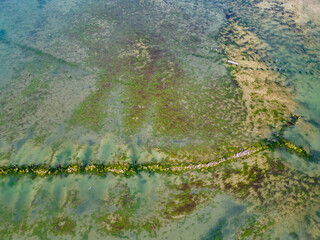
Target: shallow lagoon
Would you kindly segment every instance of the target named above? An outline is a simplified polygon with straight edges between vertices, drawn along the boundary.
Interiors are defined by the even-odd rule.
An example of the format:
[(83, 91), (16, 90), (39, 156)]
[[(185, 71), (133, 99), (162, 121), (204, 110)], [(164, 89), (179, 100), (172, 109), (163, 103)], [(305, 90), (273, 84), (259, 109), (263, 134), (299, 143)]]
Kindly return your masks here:
[[(289, 167), (317, 179), (319, 175), (319, 83), (319, 44), (316, 30), (311, 27), (309, 33), (314, 45), (304, 46), (306, 39), (288, 28), (282, 29), (281, 19), (277, 14), (267, 19), (251, 2), (229, 1), (76, 1), (28, 1), (0, 1), (0, 62), (0, 74), (1, 98), (4, 105), (0, 143), (1, 165), (16, 164), (49, 164), (54, 166), (78, 163), (106, 163), (120, 160), (133, 163), (159, 162), (169, 157), (179, 161), (199, 161), (212, 145), (214, 159), (226, 153), (252, 144), (257, 137), (246, 132), (243, 120), (246, 113), (240, 90), (233, 85), (227, 68), (222, 64), (223, 56), (217, 51), (219, 44), (216, 38), (221, 28), (228, 24), (227, 11), (235, 12), (256, 35), (268, 43), (267, 59), (297, 73), (284, 73), (286, 87), (295, 89), (296, 113), (303, 116), (303, 122), (286, 131), (284, 136), (295, 144), (305, 147), (314, 156), (310, 162), (282, 151), (273, 154)], [(257, 207), (254, 200), (246, 199), (234, 192), (221, 193), (218, 186), (211, 187), (191, 185), (192, 179), (215, 179), (209, 174), (196, 173), (179, 176), (142, 173), (128, 178), (110, 175), (103, 177), (81, 175), (35, 178), (13, 176), (1, 177), (1, 235), (8, 239), (18, 239), (22, 236), (29, 239), (102, 239), (106, 237), (117, 239), (233, 239), (250, 238), (250, 228), (254, 229), (255, 237), (289, 239), (317, 239), (320, 233), (316, 226), (319, 210), (314, 203), (303, 212), (304, 220), (299, 216), (300, 212), (276, 226), (263, 220), (265, 216), (276, 219), (287, 210), (265, 205)], [(95, 113), (107, 106), (106, 114), (97, 114), (89, 122), (84, 118), (81, 106), (88, 106), (90, 96), (99, 98)], [(99, 80), (114, 78), (108, 97), (98, 92), (106, 86)], [(175, 114), (182, 107), (175, 98), (193, 110)], [(131, 57), (138, 52), (136, 68), (132, 68)], [(153, 83), (140, 81), (140, 79), (168, 79)], [(208, 108), (202, 107), (212, 102), (216, 105), (209, 115)], [(274, 213), (267, 213), (262, 208), (273, 209)], [(117, 69), (122, 64), (129, 68)], [(306, 70), (314, 74), (301, 74)], [(185, 123), (196, 122), (194, 126)], [(160, 75), (168, 70), (168, 75)], [(145, 67), (148, 71), (140, 72)]]
[[(24, 237), (33, 236), (41, 239), (57, 237), (64, 239), (70, 235), (74, 238), (81, 239), (96, 237), (103, 239), (104, 223), (101, 218), (107, 219), (120, 210), (117, 201), (121, 202), (122, 207), (131, 212), (129, 219), (137, 224), (136, 227), (115, 235), (114, 239), (130, 238), (165, 239), (191, 237), (191, 239), (207, 239), (215, 230), (221, 235), (232, 237), (234, 232), (238, 227), (243, 226), (251, 214), (246, 212), (247, 208), (245, 204), (235, 201), (229, 196), (218, 193), (214, 199), (194, 212), (187, 218), (183, 218), (170, 225), (165, 225), (156, 231), (140, 229), (147, 219), (151, 220), (161, 208), (161, 202), (168, 197), (168, 182), (176, 181), (176, 177), (171, 176), (151, 175), (144, 174), (136, 177), (124, 178), (110, 176), (103, 178), (99, 177), (79, 176), (53, 179), (49, 178), (33, 180), (29, 178), (18, 178), (10, 177), (1, 180), (2, 195), (1, 200), (1, 219), (3, 223), (2, 236), (8, 238), (17, 234)], [(67, 222), (64, 229), (63, 221)], [(131, 203), (126, 203), (126, 197)], [(60, 227), (58, 220), (63, 223)], [(133, 201), (134, 206), (129, 206)]]

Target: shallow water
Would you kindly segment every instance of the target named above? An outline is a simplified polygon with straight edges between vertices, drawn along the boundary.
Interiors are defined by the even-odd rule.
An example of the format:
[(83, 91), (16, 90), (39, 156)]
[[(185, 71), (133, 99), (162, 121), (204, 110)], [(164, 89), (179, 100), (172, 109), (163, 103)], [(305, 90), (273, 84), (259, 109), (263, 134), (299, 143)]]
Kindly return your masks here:
[[(142, 222), (151, 217), (153, 213), (157, 211), (157, 206), (161, 200), (165, 199), (165, 182), (174, 178), (157, 175), (149, 176), (145, 175), (128, 179), (110, 176), (105, 178), (81, 176), (62, 178), (32, 180), (28, 178), (19, 178), (9, 177), (1, 180), (1, 220), (7, 229), (2, 229), (1, 235), (6, 238), (10, 238), (11, 234), (34, 235), (42, 238), (52, 238), (54, 234), (54, 220), (67, 216), (76, 222), (76, 239), (81, 239), (91, 231), (91, 235), (103, 229), (103, 222), (99, 219), (117, 211), (117, 195), (123, 196), (123, 190), (136, 200), (133, 212), (133, 219), (138, 222)], [(223, 194), (218, 194), (211, 203), (194, 212), (190, 217), (178, 221), (172, 225), (168, 225), (160, 229), (159, 233), (142, 232), (139, 238), (166, 239), (192, 237), (189, 239), (209, 238), (213, 231), (220, 231), (222, 235), (232, 236), (234, 230), (244, 224), (249, 215), (246, 211), (246, 206), (236, 202), (230, 197)], [(127, 237), (136, 238), (137, 234), (133, 228), (119, 238)], [(37, 230), (37, 224), (41, 224), (41, 228)], [(120, 190), (115, 186), (121, 186)]]
[[(313, 157), (310, 161), (277, 149), (273, 155), (292, 170), (319, 179), (320, 153), (319, 41), (317, 28), (310, 28), (309, 35), (313, 42), (307, 49), (304, 37), (279, 23), (279, 16), (267, 17), (246, 1), (242, 7), (242, 1), (201, 1), (69, 1), (2, 0), (0, 4), (0, 76), (1, 98), (9, 109), (2, 113), (6, 122), (1, 123), (0, 148), (0, 165), (48, 164), (54, 166), (73, 164), (106, 163), (121, 161), (130, 163), (159, 162), (171, 156), (189, 161), (189, 148), (199, 149), (194, 158), (201, 158), (201, 151), (207, 151), (208, 145), (223, 149), (225, 143), (240, 148), (251, 144), (256, 137), (242, 132), (243, 123), (241, 117), (246, 112), (237, 87), (233, 86), (227, 69), (221, 62), (222, 56), (214, 51), (220, 46), (216, 40), (219, 30), (228, 23), (226, 12), (230, 10), (236, 13), (252, 31), (269, 45), (266, 50), (267, 58), (281, 67), (297, 71), (283, 73), (286, 87), (294, 90), (296, 113), (303, 116), (302, 121), (285, 132), (284, 137), (307, 149)], [(196, 172), (193, 174), (169, 175), (153, 173), (141, 173), (127, 178), (109, 174), (103, 177), (87, 175), (53, 176), (38, 178), (11, 176), (0, 176), (0, 239), (217, 239), (246, 239), (245, 230), (256, 224), (263, 230), (256, 235), (263, 239), (317, 239), (320, 235), (319, 229), (314, 224), (319, 221), (320, 209), (316, 206), (309, 207), (300, 215), (295, 215), (278, 226), (265, 224), (264, 214), (276, 219), (284, 210), (264, 211), (265, 206), (255, 206), (255, 199), (244, 200), (229, 192), (223, 193), (214, 187), (191, 185), (191, 178), (214, 182), (214, 176)], [(130, 63), (124, 58), (143, 51), (146, 42), (153, 46), (151, 59), (155, 59), (145, 77), (155, 78), (177, 65), (179, 69), (173, 73), (175, 78), (183, 78), (183, 82), (161, 82), (170, 89), (181, 89), (173, 93), (162, 89), (158, 92), (158, 83), (143, 85), (138, 92), (126, 92), (126, 86), (140, 83), (130, 79)], [(195, 112), (180, 113), (171, 123), (155, 123), (163, 127), (164, 134), (154, 131), (152, 124), (158, 120), (151, 116), (163, 106), (178, 99), (185, 103), (184, 94), (192, 99), (190, 107), (199, 106), (198, 115), (205, 116), (209, 112), (200, 108), (214, 101), (216, 119), (197, 120)], [(95, 124), (87, 123), (86, 119), (76, 118), (76, 123), (72, 122), (75, 110), (91, 95), (104, 88), (96, 83), (105, 78), (115, 78), (108, 97), (102, 99), (99, 106), (87, 105), (102, 113), (92, 120)], [(130, 134), (128, 126), (136, 126), (126, 105), (135, 100), (130, 94), (138, 99), (134, 106), (142, 112), (135, 120), (146, 119), (139, 131)], [(188, 130), (185, 135), (167, 130), (162, 126), (174, 126), (180, 131)], [(183, 122), (195, 122), (199, 125), (178, 125)], [(137, 44), (141, 49), (131, 51)], [(307, 228), (317, 229), (311, 234)], [(144, 112), (143, 103), (149, 108)], [(175, 106), (174, 115), (180, 109)], [(187, 150), (180, 155), (179, 149)], [(180, 206), (179, 200), (188, 207)], [(224, 110), (223, 105), (232, 106)], [(186, 190), (184, 184), (190, 184)]]

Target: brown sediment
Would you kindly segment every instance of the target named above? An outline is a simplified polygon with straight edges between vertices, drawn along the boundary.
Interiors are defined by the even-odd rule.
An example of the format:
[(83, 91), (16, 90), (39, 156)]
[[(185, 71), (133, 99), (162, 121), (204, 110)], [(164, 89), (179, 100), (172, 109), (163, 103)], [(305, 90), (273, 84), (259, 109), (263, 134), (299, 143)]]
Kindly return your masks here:
[[(299, 24), (304, 24), (308, 22), (310, 20), (314, 22), (315, 24), (319, 26), (320, 22), (320, 13), (319, 15), (320, 9), (320, 2), (317, 0), (280, 0), (280, 2), (282, 2), (285, 9), (285, 10), (293, 12), (295, 15), (296, 22)], [(263, 1), (263, 3), (265, 2), (267, 1)]]
[[(247, 123), (255, 135), (265, 135), (269, 128), (269, 124), (275, 127), (282, 122), (289, 114), (294, 112), (295, 104), (292, 95), (292, 90), (282, 86), (284, 80), (280, 73), (276, 71), (270, 71), (269, 67), (262, 60), (266, 55), (266, 49), (268, 49), (268, 45), (247, 29), (239, 25), (238, 22), (233, 22), (223, 30), (221, 38), (221, 44), (225, 49), (229, 59), (238, 63), (238, 66), (230, 66), (232, 74), (243, 92), (243, 98), (245, 102), (248, 114), (247, 119)], [(229, 37), (236, 44), (230, 44), (228, 41)], [(231, 28), (233, 33), (231, 36), (227, 33)]]

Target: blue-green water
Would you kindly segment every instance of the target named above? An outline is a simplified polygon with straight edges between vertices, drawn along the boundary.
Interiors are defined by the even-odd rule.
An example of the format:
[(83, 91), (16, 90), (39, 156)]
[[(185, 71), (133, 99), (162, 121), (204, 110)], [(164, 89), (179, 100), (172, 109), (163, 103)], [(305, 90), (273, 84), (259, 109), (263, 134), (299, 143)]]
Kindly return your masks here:
[[(13, 177), (1, 179), (1, 215), (2, 229), (1, 233), (2, 239), (8, 239), (12, 236), (19, 235), (26, 237), (33, 237), (41, 239), (54, 239), (58, 237), (67, 238), (71, 233), (75, 237), (81, 239), (91, 238), (104, 239), (107, 222), (101, 219), (110, 219), (122, 212), (118, 204), (119, 200), (123, 207), (127, 207), (138, 225), (154, 221), (153, 217), (161, 206), (160, 202), (165, 200), (170, 194), (166, 188), (169, 181), (174, 181), (174, 177), (165, 177), (158, 175), (149, 176), (143, 175), (128, 179), (109, 176), (105, 178), (81, 176), (62, 178), (52, 178), (32, 180), (23, 178), (18, 179)], [(246, 211), (247, 205), (236, 202), (228, 196), (219, 193), (214, 199), (197, 210), (187, 218), (179, 220), (160, 229), (158, 234), (145, 231), (137, 232), (138, 228), (113, 238), (116, 239), (128, 238), (165, 239), (182, 238), (199, 239), (209, 239), (213, 231), (218, 231), (220, 235), (232, 236), (237, 228), (244, 225), (250, 216)], [(76, 224), (70, 229), (61, 229), (55, 225), (58, 220), (62, 221), (66, 218)], [(128, 197), (128, 203), (123, 203), (124, 197)], [(130, 213), (123, 212), (123, 217)], [(54, 237), (57, 232), (58, 236)]]
[[(215, 38), (221, 28), (228, 24), (227, 11), (235, 12), (243, 23), (268, 44), (267, 58), (275, 60), (284, 68), (297, 71), (284, 74), (286, 88), (292, 89), (296, 105), (296, 113), (303, 116), (301, 122), (286, 131), (284, 136), (297, 145), (304, 146), (312, 155), (312, 159), (308, 161), (285, 152), (275, 152), (274, 157), (285, 163), (288, 168), (319, 180), (320, 142), (319, 26), (309, 26), (308, 35), (314, 44), (307, 47), (305, 37), (283, 24), (277, 15), (267, 17), (249, 1), (117, 1), (17, 1), (1, 0), (0, 6), (0, 80), (2, 107), (0, 141), (1, 165), (16, 164), (50, 164), (55, 166), (78, 163), (108, 163), (119, 159), (132, 163), (157, 162), (167, 158), (166, 153), (158, 148), (183, 147), (188, 144), (204, 147), (206, 139), (195, 134), (181, 138), (173, 136), (155, 137), (148, 119), (140, 132), (128, 138), (122, 102), (127, 102), (126, 94), (117, 84), (104, 103), (108, 113), (102, 132), (96, 132), (68, 122), (74, 110), (91, 93), (97, 90), (96, 82), (107, 72), (116, 72), (117, 66), (128, 64), (121, 57), (116, 61), (114, 56), (130, 56), (130, 47), (134, 46), (137, 36), (148, 39), (157, 47), (153, 56), (181, 65), (181, 69), (195, 78), (201, 93), (201, 86), (206, 87), (229, 79), (226, 67), (221, 64), (221, 57), (212, 50), (220, 46)], [(302, 211), (283, 217), (282, 225), (273, 225), (268, 223), (290, 209), (275, 208), (276, 202), (259, 205), (254, 197), (247, 199), (225, 189), (225, 193), (216, 185), (214, 173), (206, 175), (201, 173), (174, 175), (148, 174), (144, 173), (128, 178), (110, 175), (103, 177), (81, 175), (39, 178), (8, 176), (0, 177), (0, 239), (240, 239), (253, 238), (248, 229), (254, 229), (256, 239), (318, 239), (320, 235), (318, 197)], [(234, 133), (231, 118), (226, 111), (221, 123), (209, 123), (223, 126), (223, 132), (215, 134), (210, 141), (218, 143), (231, 134), (233, 138), (243, 139), (243, 135)], [(212, 186), (191, 184), (194, 179), (209, 182)], [(194, 54), (203, 55), (211, 53), (209, 60), (194, 58)], [(129, 76), (119, 70), (121, 76), (117, 76), (117, 81), (121, 82)], [(187, 201), (187, 210), (179, 208), (179, 201)], [(180, 187), (190, 182), (191, 188)], [(180, 213), (172, 217), (168, 211)], [(224, 89), (233, 98), (233, 90), (229, 92)], [(124, 96), (120, 103), (118, 95)], [(195, 90), (193, 98), (198, 98)], [(181, 159), (187, 159), (185, 153)], [(227, 128), (224, 123), (232, 125)], [(251, 138), (244, 140), (250, 143)]]

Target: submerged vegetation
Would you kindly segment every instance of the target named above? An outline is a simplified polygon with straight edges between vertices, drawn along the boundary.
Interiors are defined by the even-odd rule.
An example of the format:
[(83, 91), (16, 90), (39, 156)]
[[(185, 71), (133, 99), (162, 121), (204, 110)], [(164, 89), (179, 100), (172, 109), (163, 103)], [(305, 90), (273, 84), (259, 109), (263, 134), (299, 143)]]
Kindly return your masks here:
[[(313, 155), (318, 154), (301, 134), (296, 140), (290, 136), (297, 122), (308, 123), (307, 119), (296, 114), (298, 103), (293, 97), (297, 92), (297, 86), (290, 78), (314, 78), (318, 73), (316, 62), (316, 40), (304, 42), (306, 32), (295, 21), (295, 16), (277, 0), (271, 3), (264, 1), (166, 1), (112, 0), (106, 4), (102, 1), (86, 1), (75, 6), (52, 9), (56, 4), (38, 0), (39, 7), (49, 14), (45, 23), (64, 15), (61, 26), (53, 31), (40, 28), (27, 33), (29, 41), (21, 39), (14, 31), (0, 30), (0, 45), (9, 49), (7, 56), (23, 56), (23, 61), (14, 69), (11, 81), (0, 90), (0, 187), (6, 190), (0, 200), (1, 235), (10, 239), (13, 232), (20, 236), (36, 236), (47, 240), (52, 236), (88, 239), (91, 232), (104, 237), (149, 239), (155, 237), (176, 239), (166, 228), (184, 227), (178, 230), (189, 238), (189, 228), (201, 232), (193, 238), (210, 239), (271, 239), (279, 232), (292, 238), (317, 239), (320, 235), (318, 223), (320, 215), (315, 206), (319, 203), (319, 176), (300, 169), (294, 165), (318, 169)], [(216, 209), (215, 201), (227, 199), (225, 193), (233, 199)], [(289, 47), (300, 54), (297, 60), (290, 57)], [(281, 154), (291, 155), (292, 161), (284, 162)], [(308, 226), (304, 231), (296, 230), (298, 224)], [(238, 66), (228, 64), (227, 60), (238, 62)], [(208, 222), (215, 227), (204, 228)], [(263, 21), (270, 13), (273, 18)]]
[[(277, 148), (286, 150), (303, 158), (310, 159), (311, 157), (303, 148), (295, 145), (291, 142), (282, 138), (277, 133), (276, 139), (272, 141), (265, 139), (260, 143), (240, 152), (236, 153), (231, 156), (210, 162), (193, 162), (193, 164), (188, 164), (184, 163), (178, 164), (166, 162), (162, 163), (149, 163), (139, 164), (135, 163), (131, 164), (126, 163), (104, 164), (88, 164), (90, 165), (77, 164), (65, 166), (52, 167), (44, 165), (38, 165), (6, 166), (0, 167), (0, 176), (11, 175), (20, 175), (29, 174), (35, 177), (40, 177), (54, 175), (84, 174), (85, 173), (103, 176), (109, 173), (120, 175), (129, 176), (144, 171), (152, 173), (158, 173), (177, 174), (184, 171), (194, 170), (203, 172), (211, 169), (222, 163), (236, 160), (240, 158), (245, 159), (262, 151), (271, 150)], [(280, 131), (284, 131), (285, 127), (294, 125), (297, 121), (298, 117), (294, 115)]]

